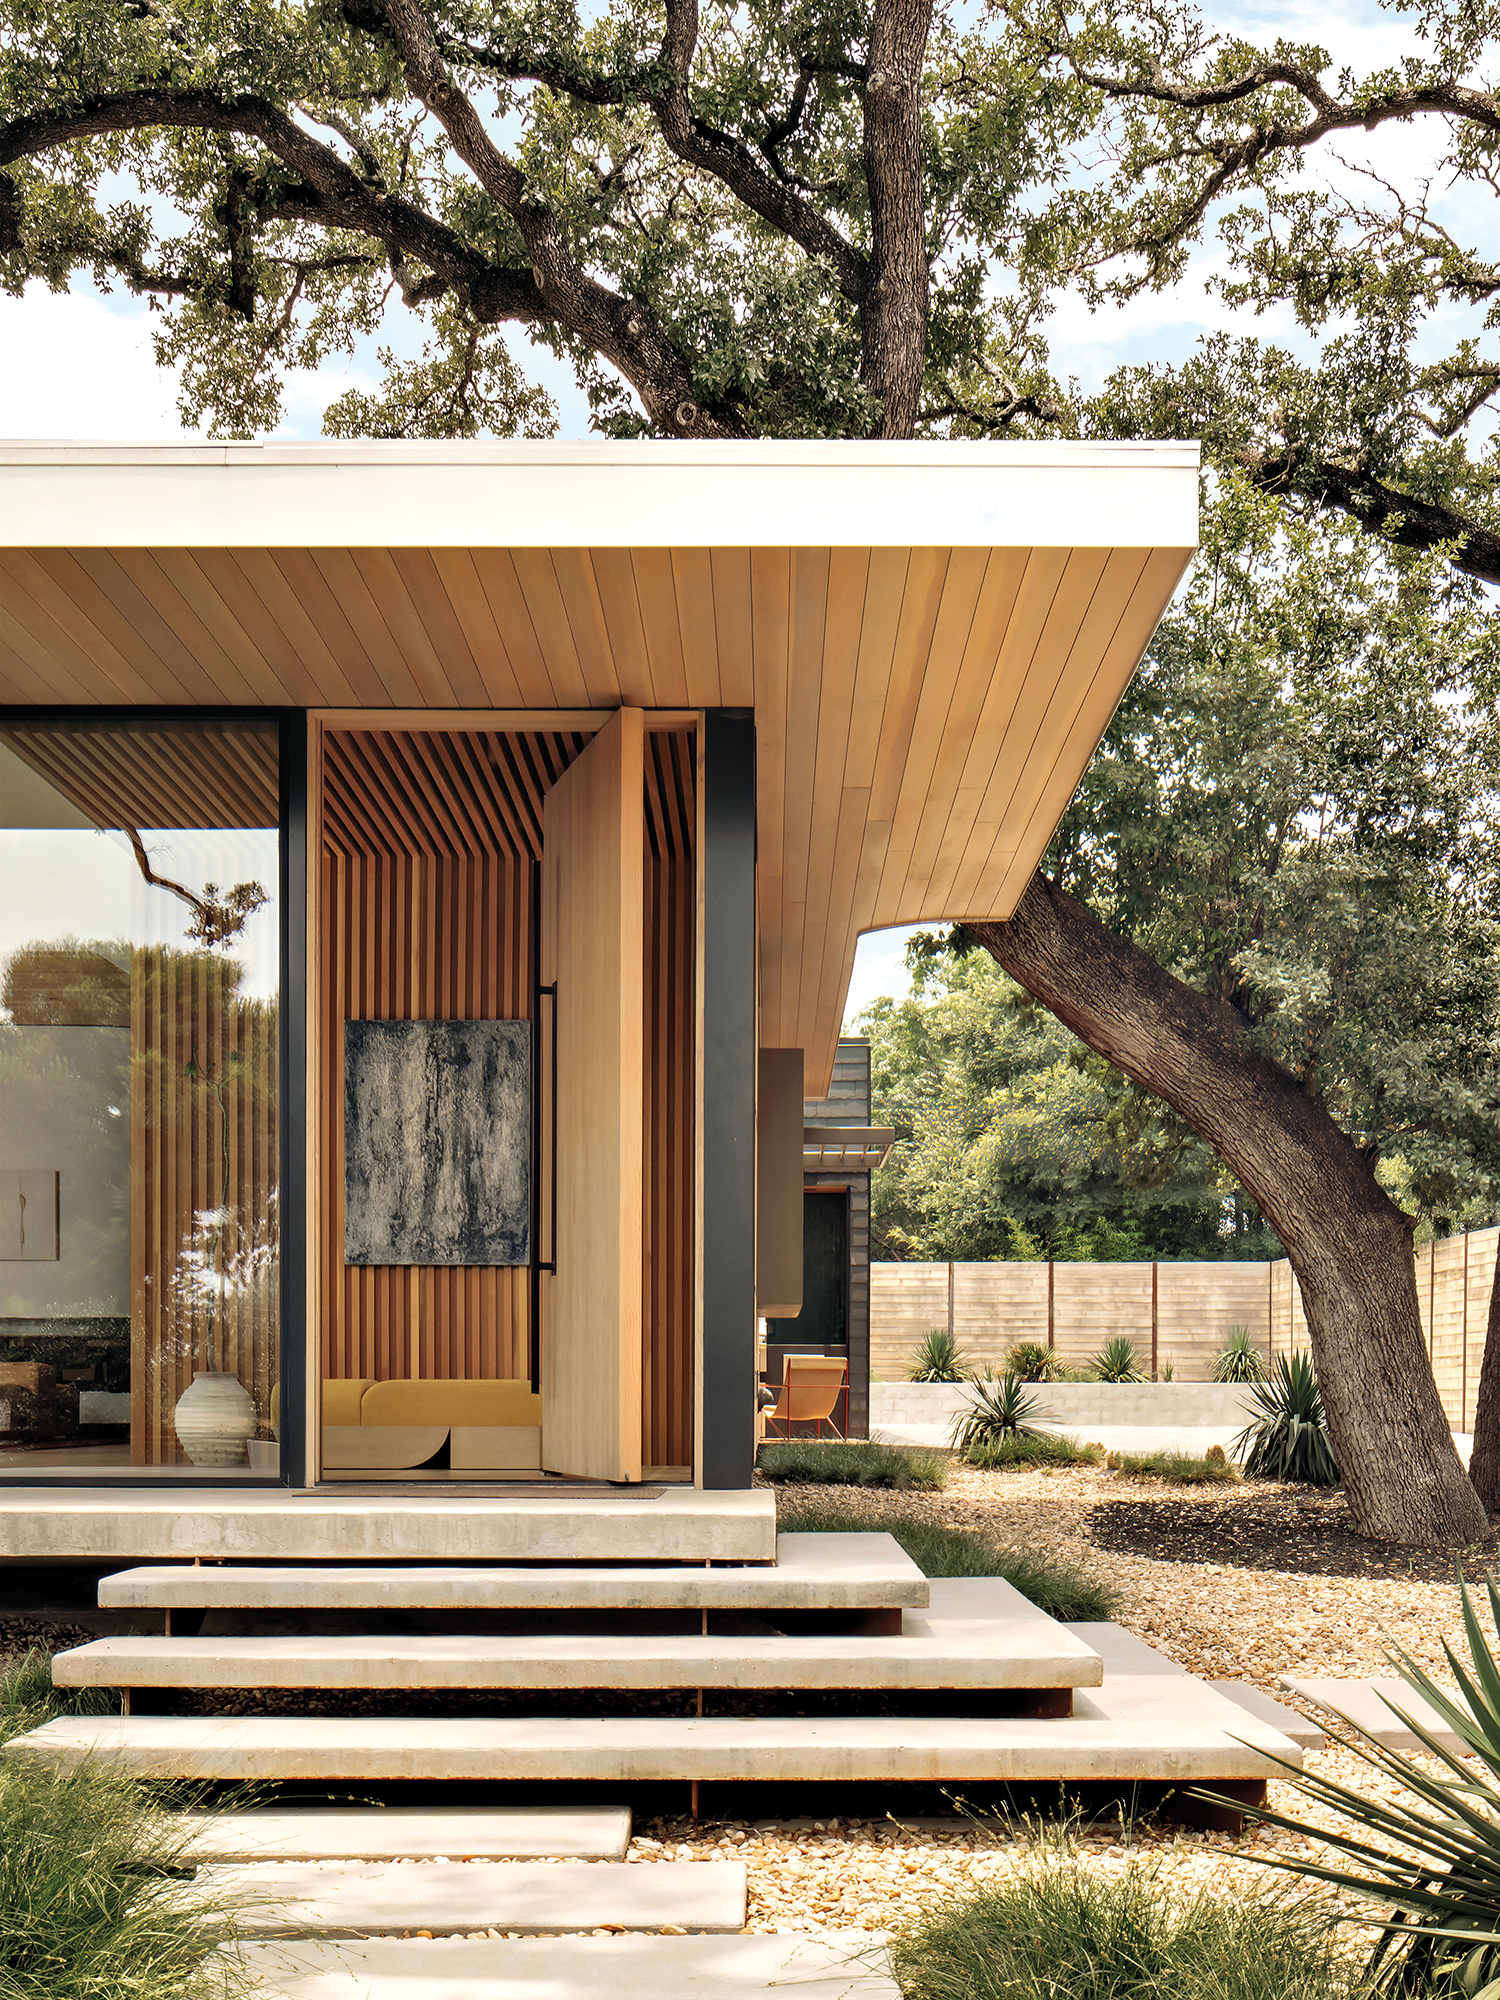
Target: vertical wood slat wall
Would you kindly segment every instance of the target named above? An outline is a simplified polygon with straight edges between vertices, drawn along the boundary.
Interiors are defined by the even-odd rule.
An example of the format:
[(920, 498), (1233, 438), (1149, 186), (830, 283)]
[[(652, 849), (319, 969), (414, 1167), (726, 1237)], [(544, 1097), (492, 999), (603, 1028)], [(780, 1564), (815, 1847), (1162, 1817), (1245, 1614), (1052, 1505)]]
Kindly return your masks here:
[(645, 944), (645, 1089), (643, 1257), (642, 1458), (646, 1466), (684, 1468), (692, 1464), (695, 995), (695, 750), (691, 731), (660, 731), (646, 736)]
[(200, 1368), (235, 1373), (253, 1397), (258, 1416), (268, 1418), (278, 1367), (277, 1265), (274, 1202), (277, 1179), (277, 1011), (275, 1004), (238, 996), (239, 966), (206, 952), (147, 946), (133, 951), (131, 973), (131, 1098), (132, 1462), (146, 1466), (183, 1460), (173, 1427), (173, 1408)]

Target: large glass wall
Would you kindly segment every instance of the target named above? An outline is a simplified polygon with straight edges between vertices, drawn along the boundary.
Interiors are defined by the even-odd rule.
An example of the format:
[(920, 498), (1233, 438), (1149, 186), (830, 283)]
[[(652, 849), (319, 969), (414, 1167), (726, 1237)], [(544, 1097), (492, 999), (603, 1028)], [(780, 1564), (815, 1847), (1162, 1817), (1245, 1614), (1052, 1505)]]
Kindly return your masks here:
[(0, 1476), (241, 1478), (274, 1475), (278, 1467), (278, 1238), (279, 788), (275, 721), (10, 722), (0, 733)]

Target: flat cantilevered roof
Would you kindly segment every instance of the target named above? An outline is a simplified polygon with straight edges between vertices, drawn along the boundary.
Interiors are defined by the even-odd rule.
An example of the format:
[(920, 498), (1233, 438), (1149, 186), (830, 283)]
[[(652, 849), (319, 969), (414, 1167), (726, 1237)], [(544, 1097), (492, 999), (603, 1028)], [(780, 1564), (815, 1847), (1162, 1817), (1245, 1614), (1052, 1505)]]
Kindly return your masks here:
[(897, 923), (1011, 915), (1197, 544), (1198, 447), (1186, 444), (776, 443), (0, 444), (0, 696), (14, 704), (260, 706), (420, 714), (570, 712), (576, 728), (624, 703), (657, 710), (752, 706), (756, 711), (762, 1043), (807, 1049), (809, 1089), (827, 1088), (858, 934)]

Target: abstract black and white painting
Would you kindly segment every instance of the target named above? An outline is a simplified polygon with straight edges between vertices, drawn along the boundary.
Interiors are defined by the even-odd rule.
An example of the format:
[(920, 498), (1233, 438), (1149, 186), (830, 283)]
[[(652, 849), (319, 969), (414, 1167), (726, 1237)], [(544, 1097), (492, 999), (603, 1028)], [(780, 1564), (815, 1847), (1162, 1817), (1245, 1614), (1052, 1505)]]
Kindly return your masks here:
[(530, 1260), (531, 1028), (525, 1021), (350, 1021), (345, 1026), (345, 1261), (352, 1265), (522, 1265)]

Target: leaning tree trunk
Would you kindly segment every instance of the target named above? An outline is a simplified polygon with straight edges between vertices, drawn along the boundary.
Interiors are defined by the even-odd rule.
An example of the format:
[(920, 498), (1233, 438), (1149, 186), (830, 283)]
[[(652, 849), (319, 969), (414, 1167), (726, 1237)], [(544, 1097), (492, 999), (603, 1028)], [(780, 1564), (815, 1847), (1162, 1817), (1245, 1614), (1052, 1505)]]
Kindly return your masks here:
[(1497, 1243), (1497, 1260), (1491, 1288), (1488, 1321), (1475, 1414), (1470, 1477), (1482, 1505), (1490, 1516), (1500, 1512), (1500, 1243)]
[(1251, 1048), (1243, 1019), (1228, 1005), (1195, 992), (1103, 925), (1082, 905), (1038, 874), (1009, 922), (970, 921), (965, 927), (1007, 971), (1092, 1049), (1167, 1103), (1225, 1160), (1273, 1224), (1300, 1284), (1333, 1445), (1355, 1523), (1366, 1535), (1442, 1548), (1468, 1544), (1487, 1533), (1487, 1520), (1457, 1455), (1421, 1335), (1409, 1221), (1379, 1187), (1372, 1163), (1289, 1073)]

